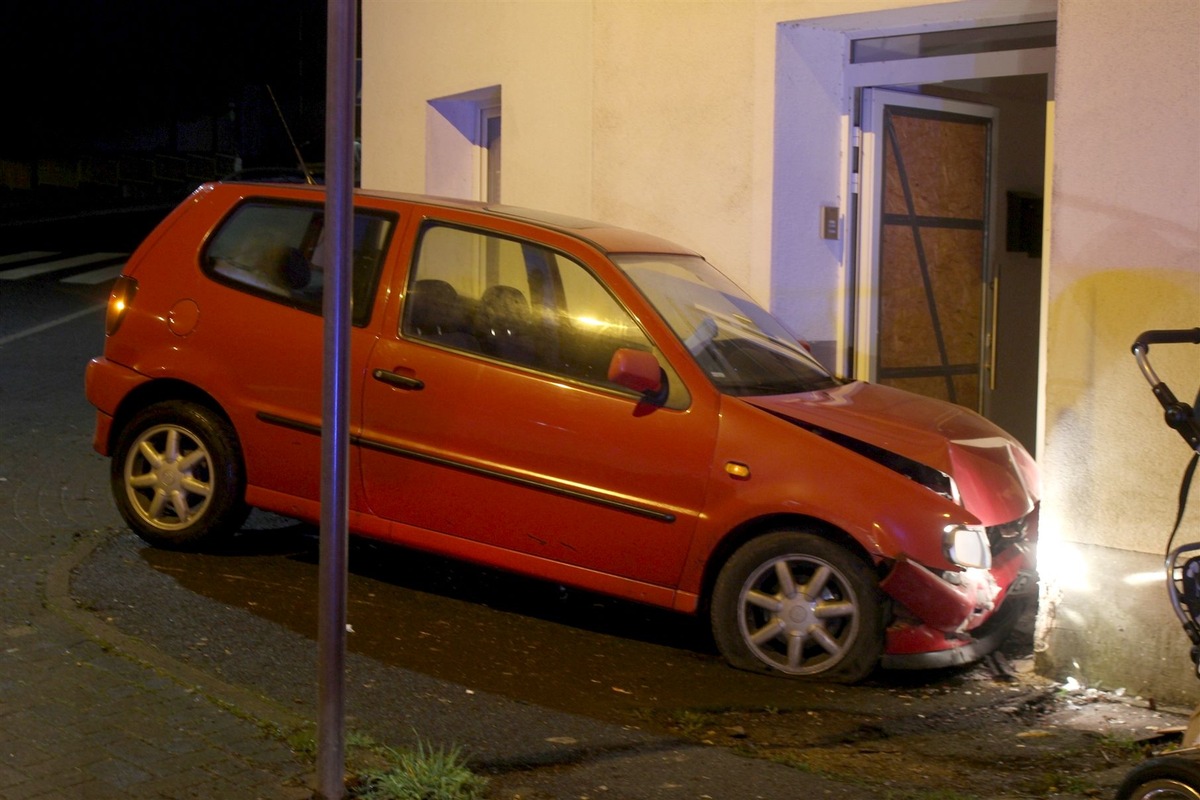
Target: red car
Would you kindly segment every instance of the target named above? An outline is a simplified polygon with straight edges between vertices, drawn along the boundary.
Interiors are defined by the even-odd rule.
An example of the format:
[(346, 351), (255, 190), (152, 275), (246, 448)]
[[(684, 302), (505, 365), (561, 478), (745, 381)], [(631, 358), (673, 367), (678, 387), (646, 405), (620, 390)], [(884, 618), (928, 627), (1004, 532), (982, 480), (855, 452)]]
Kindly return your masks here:
[[(1032, 557), (1038, 514), (1037, 465), (1014, 439), (970, 410), (881, 386), (833, 378), (779, 323), (696, 253), (647, 234), (550, 214), (418, 196), (361, 192), (355, 199), (351, 343), (350, 527), (359, 534), (710, 618), (717, 645), (729, 662), (742, 668), (849, 681), (864, 678), (875, 666), (916, 667), (968, 662), (999, 646), (1035, 590)], [(323, 198), (320, 187), (222, 183), (202, 186), (163, 221), (134, 254), (111, 292), (104, 354), (87, 365), (86, 397), (98, 409), (94, 448), (111, 459), (113, 496), (130, 528), (155, 546), (196, 549), (238, 532), (251, 506), (306, 520), (319, 519), (322, 374)]]

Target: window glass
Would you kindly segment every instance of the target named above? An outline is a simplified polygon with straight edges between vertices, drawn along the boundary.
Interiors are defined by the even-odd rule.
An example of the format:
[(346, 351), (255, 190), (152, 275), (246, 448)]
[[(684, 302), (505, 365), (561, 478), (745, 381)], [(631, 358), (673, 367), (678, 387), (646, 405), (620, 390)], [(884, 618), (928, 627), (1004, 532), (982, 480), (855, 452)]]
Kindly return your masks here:
[[(318, 206), (262, 201), (252, 201), (241, 205), (224, 221), (205, 249), (202, 258), (203, 270), (217, 280), (304, 310), (321, 314), (325, 269), (323, 258), (324, 208)], [(367, 324), (383, 258), (394, 224), (394, 218), (388, 215), (356, 211), (353, 220), (352, 273), (352, 321), (360, 326)]]
[(851, 44), (851, 64), (857, 64), (945, 56), (1056, 47), (1057, 21), (1049, 21), (987, 27), (932, 31), (883, 37), (856, 39)]
[(402, 333), (406, 336), (581, 381), (629, 392), (608, 381), (608, 368), (615, 350), (623, 347), (654, 353), (668, 376), (667, 406), (682, 407), (689, 401), (685, 389), (635, 320), (591, 272), (573, 259), (538, 245), (451, 226), (431, 224), (422, 232), (403, 312)]
[(736, 396), (798, 393), (830, 388), (839, 384), (782, 324), (703, 259), (693, 256), (647, 255), (614, 255), (614, 260), (636, 284), (683, 343), (720, 392)]

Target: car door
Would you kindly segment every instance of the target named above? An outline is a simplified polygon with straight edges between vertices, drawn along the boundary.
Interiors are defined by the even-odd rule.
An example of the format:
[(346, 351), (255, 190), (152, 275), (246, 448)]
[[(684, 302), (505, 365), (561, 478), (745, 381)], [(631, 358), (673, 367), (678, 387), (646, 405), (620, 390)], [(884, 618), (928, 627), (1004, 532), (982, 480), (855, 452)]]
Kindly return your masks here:
[[(703, 500), (717, 424), (715, 405), (694, 400), (627, 308), (581, 260), (532, 241), (456, 222), (429, 220), (420, 228), (398, 328), (378, 342), (371, 355), (363, 395), (362, 466), (366, 496), (373, 513), (395, 522), (396, 536), (488, 562), (571, 582), (570, 566), (589, 571), (585, 584), (607, 589), (598, 573), (672, 587), (679, 577)], [(655, 403), (607, 381), (608, 361), (619, 346), (656, 352), (672, 391)], [(618, 594), (638, 596), (627, 584)]]
[[(217, 226), (200, 254), (201, 268), (210, 279), (200, 300), (199, 322), (191, 339), (191, 372), (202, 386), (221, 386), (220, 399), (237, 427), (247, 472), (248, 500), (302, 517), (314, 518), (320, 496), (320, 455), (324, 323), (321, 317), (324, 281), (323, 251), (324, 211), (322, 204), (258, 195), (240, 202)], [(375, 335), (370, 325), (372, 315), (383, 312), (374, 301), (397, 217), (394, 212), (361, 208), (354, 215), (352, 275), (354, 306), (350, 348), (355, 370), (362, 372)], [(363, 506), (362, 498), (354, 496), (352, 506)]]

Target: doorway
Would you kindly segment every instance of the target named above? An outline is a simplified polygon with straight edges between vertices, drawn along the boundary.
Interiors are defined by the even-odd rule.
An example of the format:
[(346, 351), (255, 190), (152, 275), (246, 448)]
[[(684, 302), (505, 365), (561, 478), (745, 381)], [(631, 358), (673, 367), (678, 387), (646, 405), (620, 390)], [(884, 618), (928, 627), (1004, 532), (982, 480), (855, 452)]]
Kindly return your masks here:
[(861, 173), (858, 199), (854, 347), (854, 376), (893, 384), (918, 393), (946, 399), (976, 410), (1015, 436), (1031, 452), (1036, 452), (1042, 294), (1041, 200), (1045, 182), (1048, 86), (1045, 74), (923, 84), (900, 91), (867, 87), (861, 93)]
[[(1027, 0), (1018, 8), (1006, 0), (963, 0), (957, 3), (919, 6), (779, 23), (776, 69), (770, 303), (772, 310), (812, 344), (814, 353), (834, 371), (849, 378), (920, 381), (929, 385), (923, 391), (950, 399), (947, 375), (956, 401), (980, 411), (1038, 455), (1041, 434), (1043, 322), (1047, 296), (1041, 249), (1040, 199), (1048, 194), (1048, 122), (1053, 106), (1057, 6), (1055, 0)], [(901, 188), (892, 230), (878, 228), (867, 196), (881, 191), (883, 163), (871, 175), (863, 98), (885, 92), (901, 95), (895, 106), (916, 109), (893, 115), (892, 122), (917, 128), (928, 123), (927, 113), (991, 120), (961, 131), (988, 138), (985, 207), (964, 215), (951, 208), (924, 215), (915, 192), (910, 213), (898, 177), (890, 185)], [(901, 241), (908, 236), (908, 272), (895, 273), (910, 299), (905, 313), (920, 321), (922, 347), (899, 349), (899, 358), (880, 338), (880, 275), (869, 247), (888, 247), (884, 232)], [(914, 232), (920, 232), (923, 246), (936, 239), (976, 239), (983, 254), (969, 258), (973, 270), (968, 302), (947, 298), (936, 255), (927, 248), (922, 269)], [(883, 331), (916, 328), (918, 324), (884, 310)], [(950, 224), (926, 225), (921, 216), (937, 217)], [(908, 131), (908, 138), (920, 143), (925, 136)], [(953, 166), (940, 159), (931, 169)], [(874, 242), (864, 232), (877, 229)]]

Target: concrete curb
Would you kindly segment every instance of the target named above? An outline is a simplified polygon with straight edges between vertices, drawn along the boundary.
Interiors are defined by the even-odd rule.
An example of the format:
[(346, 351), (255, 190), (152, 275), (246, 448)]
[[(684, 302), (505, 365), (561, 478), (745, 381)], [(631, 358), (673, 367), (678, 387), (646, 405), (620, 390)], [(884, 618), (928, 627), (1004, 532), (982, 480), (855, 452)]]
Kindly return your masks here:
[(67, 621), (96, 643), (170, 679), (187, 689), (249, 717), (262, 724), (268, 724), (284, 731), (293, 731), (313, 727), (314, 723), (270, 699), (227, 682), (165, 654), (156, 648), (123, 633), (78, 606), (70, 592), (71, 574), (105, 541), (111, 532), (79, 537), (73, 547), (53, 564), (47, 573), (44, 589), (46, 608)]

